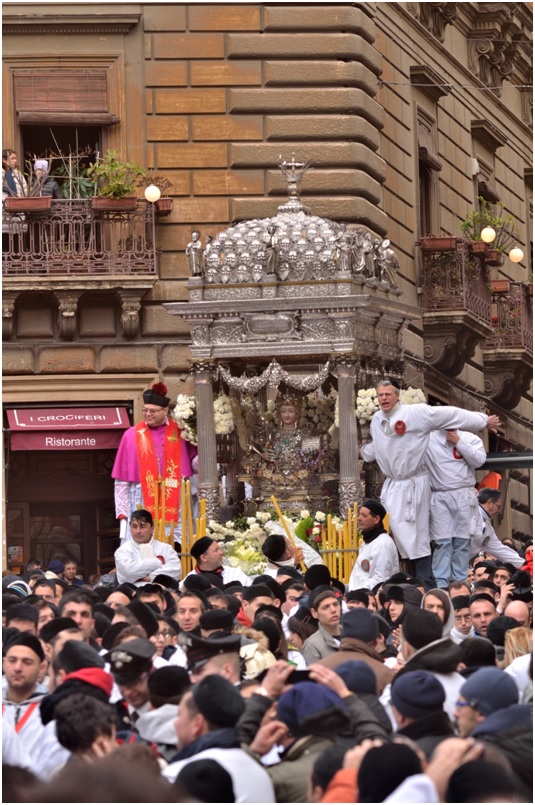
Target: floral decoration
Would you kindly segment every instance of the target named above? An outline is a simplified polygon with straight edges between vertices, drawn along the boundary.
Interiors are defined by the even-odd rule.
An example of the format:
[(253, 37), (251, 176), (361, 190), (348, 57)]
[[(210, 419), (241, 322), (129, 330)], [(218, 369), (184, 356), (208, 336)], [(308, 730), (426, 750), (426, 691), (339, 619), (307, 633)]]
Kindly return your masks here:
[[(173, 411), (173, 415), (182, 432), (181, 434), (182, 438), (196, 445), (197, 443), (197, 417), (196, 400), (195, 396), (181, 394), (177, 396), (176, 406)], [(232, 411), (230, 398), (227, 395), (219, 394), (214, 396), (214, 417), (215, 431), (216, 435), (226, 435), (232, 433), (234, 429), (234, 419)]]

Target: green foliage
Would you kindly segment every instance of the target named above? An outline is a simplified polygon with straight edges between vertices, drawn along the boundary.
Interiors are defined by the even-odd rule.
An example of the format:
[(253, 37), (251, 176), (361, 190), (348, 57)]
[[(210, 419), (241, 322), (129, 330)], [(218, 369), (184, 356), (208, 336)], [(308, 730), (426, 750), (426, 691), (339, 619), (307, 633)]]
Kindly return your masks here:
[[(478, 196), (479, 209), (470, 211), (459, 227), (467, 238), (473, 241), (481, 241), (481, 231), (487, 227), (492, 227), (496, 233), (496, 239), (488, 247), (501, 252), (507, 252), (516, 242), (515, 225), (515, 218), (511, 215), (505, 215), (505, 206), (500, 203), (493, 204)], [(499, 212), (494, 212), (496, 207)]]
[(97, 195), (113, 198), (121, 198), (136, 195), (136, 189), (142, 182), (147, 172), (139, 165), (133, 162), (124, 162), (120, 160), (118, 152), (109, 149), (104, 158), (97, 162), (90, 165), (87, 171), (88, 176), (97, 183)]
[(64, 199), (83, 199), (92, 197), (94, 194), (94, 183), (88, 176), (86, 167), (69, 168), (68, 165), (64, 164), (57, 168), (54, 172), (53, 178), (57, 179), (60, 184), (61, 192)]

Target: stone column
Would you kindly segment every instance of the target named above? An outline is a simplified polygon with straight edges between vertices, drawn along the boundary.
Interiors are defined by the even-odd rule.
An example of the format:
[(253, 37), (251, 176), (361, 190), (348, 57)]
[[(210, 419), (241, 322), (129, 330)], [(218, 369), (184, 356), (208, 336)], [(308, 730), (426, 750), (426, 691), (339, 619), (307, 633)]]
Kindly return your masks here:
[(339, 484), (340, 514), (344, 519), (347, 515), (347, 510), (361, 500), (361, 490), (358, 463), (358, 449), (357, 426), (355, 414), (355, 395), (356, 361), (352, 355), (338, 360), (338, 382), (339, 420), (340, 433), (339, 438), (340, 469)]
[(213, 409), (213, 387), (212, 364), (208, 361), (201, 361), (192, 365), (195, 375), (195, 391), (197, 410), (197, 431), (199, 462), (199, 471), (198, 496), (206, 499), (206, 515), (207, 519), (219, 520), (219, 486), (217, 462), (216, 440)]

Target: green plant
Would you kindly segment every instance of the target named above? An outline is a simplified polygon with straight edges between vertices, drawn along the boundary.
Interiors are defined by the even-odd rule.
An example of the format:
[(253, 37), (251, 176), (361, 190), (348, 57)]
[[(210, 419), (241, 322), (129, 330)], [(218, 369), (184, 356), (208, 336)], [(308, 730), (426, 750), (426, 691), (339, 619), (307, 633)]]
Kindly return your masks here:
[(119, 153), (110, 149), (102, 159), (90, 164), (87, 173), (89, 178), (96, 181), (97, 189), (96, 195), (114, 198), (121, 198), (136, 195), (136, 189), (142, 182), (146, 175), (146, 171), (141, 166), (134, 162), (124, 162), (119, 159)]
[(496, 231), (496, 239), (489, 244), (489, 248), (504, 253), (510, 250), (518, 240), (515, 231), (515, 218), (511, 215), (505, 215), (505, 207), (500, 202), (494, 204), (478, 196), (479, 206), (478, 210), (471, 210), (461, 223), (460, 227), (465, 236), (472, 241), (481, 241), (481, 231), (489, 226)]

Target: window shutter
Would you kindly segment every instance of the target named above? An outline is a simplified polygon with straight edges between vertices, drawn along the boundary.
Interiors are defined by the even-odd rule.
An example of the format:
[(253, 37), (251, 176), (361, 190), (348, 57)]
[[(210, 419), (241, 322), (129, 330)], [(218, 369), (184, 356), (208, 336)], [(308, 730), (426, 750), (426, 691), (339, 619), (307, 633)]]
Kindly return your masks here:
[(418, 140), (419, 160), (426, 164), (431, 170), (440, 171), (442, 168), (442, 163), (439, 157), (436, 153), (431, 131), (419, 120), (418, 131)]
[(59, 125), (110, 125), (120, 120), (109, 113), (107, 91), (107, 74), (105, 70), (59, 70), (17, 70), (13, 73), (15, 106), (19, 124), (32, 124), (55, 123)]

